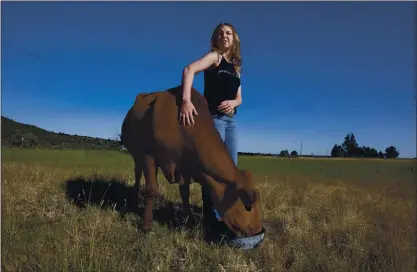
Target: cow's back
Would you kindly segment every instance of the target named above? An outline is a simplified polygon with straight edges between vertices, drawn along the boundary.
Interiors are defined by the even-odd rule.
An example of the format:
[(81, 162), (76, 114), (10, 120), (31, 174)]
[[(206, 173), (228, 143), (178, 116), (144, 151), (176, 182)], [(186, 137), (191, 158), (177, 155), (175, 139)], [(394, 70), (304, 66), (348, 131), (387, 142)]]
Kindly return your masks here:
[(181, 160), (191, 168), (197, 167), (206, 172), (230, 180), (235, 180), (235, 167), (231, 158), (214, 125), (204, 96), (194, 89), (192, 89), (191, 100), (199, 115), (194, 116), (195, 125), (191, 125), (181, 126), (179, 120), (179, 110), (181, 103), (181, 86), (180, 86), (163, 91), (148, 93), (143, 93), (138, 95), (133, 106), (129, 111), (125, 119), (122, 130), (122, 140), (125, 146), (133, 156), (140, 156), (145, 153), (152, 154), (158, 161), (162, 160), (171, 162)]
[[(137, 96), (135, 101), (125, 118), (122, 127), (122, 142), (132, 155), (136, 153), (151, 153), (158, 157), (175, 156), (177, 157), (181, 155), (181, 151), (184, 145), (189, 145), (190, 138), (189, 137), (184, 140), (184, 136), (190, 128), (188, 126), (181, 128), (179, 121), (179, 109), (181, 101), (181, 87), (179, 86), (168, 90), (149, 93), (142, 93)], [(193, 89), (192, 98), (199, 114), (204, 115), (204, 112), (209, 113), (203, 96)], [(198, 120), (201, 116), (195, 116)]]

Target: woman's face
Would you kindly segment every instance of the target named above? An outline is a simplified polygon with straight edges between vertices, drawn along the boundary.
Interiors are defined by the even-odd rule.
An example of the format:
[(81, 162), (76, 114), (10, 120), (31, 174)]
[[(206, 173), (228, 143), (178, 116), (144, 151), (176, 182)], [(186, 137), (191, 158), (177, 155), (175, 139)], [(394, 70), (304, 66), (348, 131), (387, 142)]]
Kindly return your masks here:
[(217, 44), (219, 48), (220, 49), (225, 52), (232, 48), (234, 42), (233, 33), (232, 29), (230, 27), (226, 26), (221, 26), (217, 32)]

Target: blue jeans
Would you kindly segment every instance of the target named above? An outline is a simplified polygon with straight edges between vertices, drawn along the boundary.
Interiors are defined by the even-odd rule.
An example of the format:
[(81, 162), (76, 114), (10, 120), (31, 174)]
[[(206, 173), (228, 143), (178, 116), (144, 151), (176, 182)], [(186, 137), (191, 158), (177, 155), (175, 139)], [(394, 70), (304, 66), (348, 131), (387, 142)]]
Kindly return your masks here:
[(215, 127), (219, 133), (229, 152), (235, 165), (237, 166), (238, 151), (237, 150), (237, 135), (236, 122), (234, 118), (235, 117), (230, 117), (223, 115), (213, 115), (212, 117), (214, 124)]

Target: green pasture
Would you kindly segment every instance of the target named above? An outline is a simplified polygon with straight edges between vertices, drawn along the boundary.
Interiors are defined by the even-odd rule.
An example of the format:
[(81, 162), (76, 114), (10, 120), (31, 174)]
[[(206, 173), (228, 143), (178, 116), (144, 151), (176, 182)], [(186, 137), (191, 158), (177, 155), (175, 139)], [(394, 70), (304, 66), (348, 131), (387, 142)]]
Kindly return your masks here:
[[(131, 196), (134, 179), (133, 159), (127, 154), (115, 151), (12, 149), (2, 148), (1, 186), (2, 196), (2, 271), (238, 271), (412, 271), (416, 263), (415, 231), (416, 189), (416, 160), (289, 158), (239, 156), (239, 168), (252, 171), (261, 195), (261, 202), (266, 238), (261, 247), (249, 252), (244, 252), (225, 246), (210, 245), (202, 241), (199, 223), (186, 227), (172, 228), (181, 204), (177, 185), (169, 185), (162, 176), (158, 177), (162, 197), (157, 200), (155, 211), (160, 217), (155, 223), (153, 231), (147, 235), (137, 231), (137, 213), (126, 208), (126, 200)], [(198, 184), (191, 184), (190, 202), (197, 207), (201, 207), (201, 189)], [(73, 201), (83, 197), (87, 206), (80, 208)]]

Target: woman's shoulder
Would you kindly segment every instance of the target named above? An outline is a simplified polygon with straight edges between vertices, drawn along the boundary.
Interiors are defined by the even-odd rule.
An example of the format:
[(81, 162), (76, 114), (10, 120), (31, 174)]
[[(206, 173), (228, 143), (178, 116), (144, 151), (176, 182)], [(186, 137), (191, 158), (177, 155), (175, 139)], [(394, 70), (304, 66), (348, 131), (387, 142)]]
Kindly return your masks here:
[(216, 51), (211, 51), (207, 53), (204, 57), (205, 57), (217, 62), (218, 65), (222, 59), (222, 55)]
[(210, 51), (204, 56), (206, 57), (213, 61), (212, 65), (205, 70), (206, 72), (210, 72), (211, 71), (219, 66), (223, 58), (221, 54), (216, 51)]

